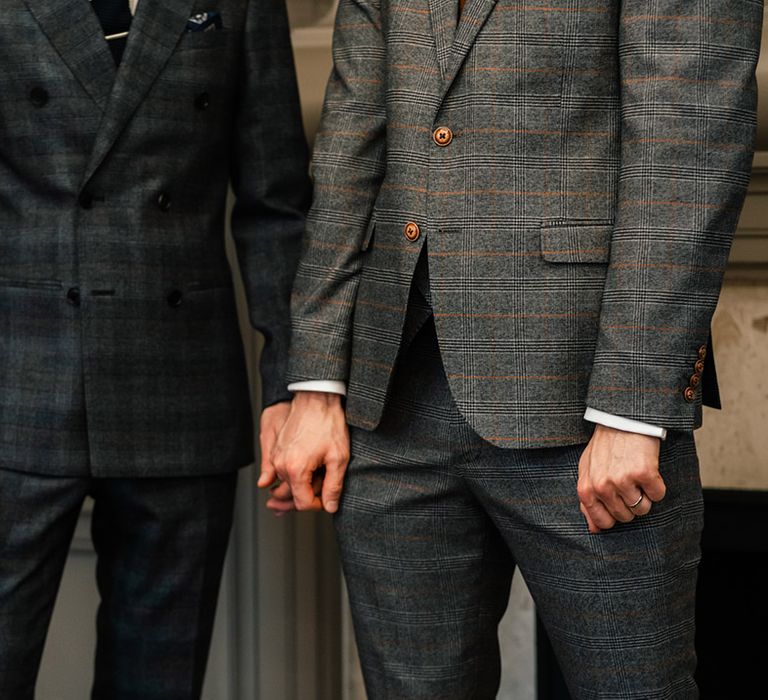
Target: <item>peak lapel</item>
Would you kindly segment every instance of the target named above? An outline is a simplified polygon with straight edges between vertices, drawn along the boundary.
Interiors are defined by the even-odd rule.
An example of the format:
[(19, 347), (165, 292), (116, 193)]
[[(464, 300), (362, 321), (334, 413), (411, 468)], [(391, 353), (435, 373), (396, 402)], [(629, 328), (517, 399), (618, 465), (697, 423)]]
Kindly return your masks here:
[(106, 107), (114, 81), (116, 68), (108, 47), (103, 38), (103, 31), (97, 18), (86, 0), (24, 0), (27, 6), (54, 47), (80, 83), (103, 111)]
[(446, 89), (450, 86), (462, 65), (478, 34), (496, 4), (497, 0), (467, 0), (458, 25), (452, 48), (450, 61), (445, 82)]
[(194, 0), (142, 0), (138, 4), (125, 51), (113, 87), (85, 176), (84, 183), (90, 179), (108, 153), (169, 59), (181, 37), (192, 10)]
[(445, 80), (448, 72), (451, 59), (451, 49), (455, 35), (458, 16), (459, 0), (429, 0), (430, 17), (437, 50), (437, 57), (440, 69), (441, 78)]

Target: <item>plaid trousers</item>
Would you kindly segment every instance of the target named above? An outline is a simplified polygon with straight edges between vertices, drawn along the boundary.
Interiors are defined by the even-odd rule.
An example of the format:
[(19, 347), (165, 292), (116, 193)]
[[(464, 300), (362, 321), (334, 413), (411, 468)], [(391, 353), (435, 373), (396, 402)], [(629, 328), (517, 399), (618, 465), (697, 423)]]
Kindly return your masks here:
[(194, 700), (200, 697), (207, 661), (220, 579), (231, 527), (237, 474), (173, 478), (109, 478), (95, 479), (43, 476), (0, 469), (0, 697), (4, 700), (32, 700), (46, 634), (73, 532), (86, 494), (95, 498), (92, 522), (93, 540), (98, 557), (97, 580), (101, 600), (97, 620), (97, 643), (93, 700)]
[(454, 700), (494, 698), (499, 686), (501, 662), (496, 628), (506, 608), (512, 573), (520, 568), (551, 638), (574, 699), (690, 699), (699, 697), (694, 681), (694, 601), (702, 522), (702, 498), (695, 447), (691, 433), (671, 433), (661, 449), (661, 467), (669, 495), (646, 516), (591, 536), (579, 511), (576, 491), (578, 460), (585, 445), (523, 450), (498, 448), (478, 437), (455, 407), (442, 366), (433, 324), (424, 302), (413, 304), (413, 292), (404, 342), (418, 330), (398, 362), (382, 423), (374, 432), (352, 427), (352, 456), (341, 506), (335, 522), (369, 700)]

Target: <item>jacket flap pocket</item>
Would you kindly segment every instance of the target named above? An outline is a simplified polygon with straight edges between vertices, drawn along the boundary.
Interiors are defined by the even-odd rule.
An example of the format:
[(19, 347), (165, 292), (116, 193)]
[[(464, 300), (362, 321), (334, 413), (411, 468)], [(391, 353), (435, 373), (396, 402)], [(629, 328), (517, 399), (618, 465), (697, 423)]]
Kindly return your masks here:
[(569, 222), (567, 223), (543, 223), (540, 230), (541, 254), (544, 260), (556, 263), (608, 263), (613, 226), (612, 222)]

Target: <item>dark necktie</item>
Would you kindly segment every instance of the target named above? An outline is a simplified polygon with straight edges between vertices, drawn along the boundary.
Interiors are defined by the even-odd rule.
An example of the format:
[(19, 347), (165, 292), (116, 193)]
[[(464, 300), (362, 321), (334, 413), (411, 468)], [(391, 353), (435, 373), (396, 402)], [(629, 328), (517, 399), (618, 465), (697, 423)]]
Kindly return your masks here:
[[(129, 3), (129, 0), (92, 0), (91, 4), (102, 26), (105, 36), (109, 36), (123, 33), (129, 31), (132, 19)], [(107, 42), (113, 55), (116, 64), (120, 63), (127, 42), (127, 38), (112, 39)]]

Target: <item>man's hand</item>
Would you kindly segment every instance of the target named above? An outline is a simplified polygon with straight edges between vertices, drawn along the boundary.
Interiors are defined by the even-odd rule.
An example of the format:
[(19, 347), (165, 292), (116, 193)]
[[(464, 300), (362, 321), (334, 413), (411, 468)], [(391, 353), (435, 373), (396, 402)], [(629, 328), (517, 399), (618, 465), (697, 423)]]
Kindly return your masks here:
[(276, 482), (277, 474), (271, 462), (271, 455), (278, 436), (289, 415), (291, 406), (291, 401), (284, 401), (272, 405), (263, 410), (260, 419), (260, 433), (259, 437), (261, 458), (260, 469), (260, 476), (258, 482), (259, 488), (267, 488)]
[(652, 503), (664, 499), (666, 487), (659, 471), (660, 439), (597, 425), (594, 433), (582, 455), (579, 464), (578, 494), (580, 502), (580, 510), (586, 519), (590, 533), (596, 533), (614, 526), (616, 522), (629, 522), (637, 516), (646, 515), (651, 509)]
[(350, 454), (349, 435), (340, 395), (322, 392), (307, 392), (301, 391), (296, 393), (287, 418), (270, 453), (270, 469), (266, 471), (263, 466), (259, 486), (270, 486), (277, 476), (282, 482), (273, 491), (267, 504), (277, 515), (292, 510), (325, 510), (331, 514), (337, 511)]

